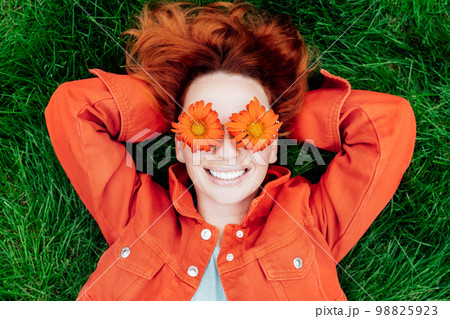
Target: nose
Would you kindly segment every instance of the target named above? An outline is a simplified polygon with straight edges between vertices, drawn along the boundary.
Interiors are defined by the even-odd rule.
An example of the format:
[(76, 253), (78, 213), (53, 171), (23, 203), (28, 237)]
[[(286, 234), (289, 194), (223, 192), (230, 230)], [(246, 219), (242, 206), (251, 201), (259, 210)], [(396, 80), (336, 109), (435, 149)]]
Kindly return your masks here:
[(231, 165), (233, 165), (233, 161), (235, 162), (237, 160), (238, 154), (238, 149), (236, 148), (236, 144), (233, 140), (232, 137), (228, 131), (225, 126), (223, 126), (224, 134), (224, 135), (219, 146), (216, 146), (213, 150), (214, 155), (219, 159), (223, 160)]

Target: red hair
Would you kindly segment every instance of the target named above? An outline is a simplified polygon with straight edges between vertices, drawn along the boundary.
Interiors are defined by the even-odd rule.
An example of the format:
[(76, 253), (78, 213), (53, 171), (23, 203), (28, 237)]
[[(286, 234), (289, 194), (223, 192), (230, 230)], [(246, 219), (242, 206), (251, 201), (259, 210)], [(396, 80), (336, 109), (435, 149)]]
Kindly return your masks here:
[(245, 75), (255, 79), (263, 86), (271, 104), (276, 100), (273, 110), (280, 115), (279, 120), (284, 123), (280, 130), (280, 136), (288, 135), (294, 120), (300, 110), (307, 88), (307, 75), (308, 51), (298, 29), (292, 25), (290, 16), (283, 14), (273, 15), (249, 3), (238, 1), (231, 2), (215, 2), (203, 7), (187, 2), (160, 2), (151, 10), (147, 3), (139, 15), (137, 28), (128, 30), (122, 33), (131, 37), (127, 44), (127, 52), (126, 69), (129, 74), (148, 83), (156, 110), (168, 124), (176, 120), (181, 111), (180, 107), (172, 99), (183, 105), (185, 94), (189, 85), (197, 76), (216, 71)]

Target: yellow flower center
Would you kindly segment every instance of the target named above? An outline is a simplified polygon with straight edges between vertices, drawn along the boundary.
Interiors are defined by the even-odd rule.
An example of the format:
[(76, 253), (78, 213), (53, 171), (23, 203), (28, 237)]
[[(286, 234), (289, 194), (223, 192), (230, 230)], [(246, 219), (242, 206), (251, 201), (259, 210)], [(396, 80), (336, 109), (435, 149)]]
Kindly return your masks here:
[(249, 125), (248, 129), (248, 133), (254, 137), (258, 138), (263, 132), (263, 128), (260, 122), (256, 122)]
[(204, 125), (201, 122), (197, 121), (198, 122), (194, 122), (191, 126), (191, 131), (194, 135), (199, 136), (203, 135), (204, 134), (206, 130)]

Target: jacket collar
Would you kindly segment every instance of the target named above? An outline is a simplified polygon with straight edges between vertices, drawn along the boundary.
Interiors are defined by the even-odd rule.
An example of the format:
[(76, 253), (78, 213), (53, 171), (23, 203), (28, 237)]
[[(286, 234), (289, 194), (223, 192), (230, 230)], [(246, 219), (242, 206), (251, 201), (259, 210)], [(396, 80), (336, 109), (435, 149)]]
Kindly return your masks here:
[[(271, 210), (275, 199), (282, 185), (290, 179), (291, 172), (287, 168), (274, 165), (270, 165), (264, 181), (261, 185), (262, 189), (256, 198), (254, 198), (246, 215), (242, 223), (244, 227), (249, 224), (264, 221)], [(181, 163), (175, 163), (169, 169), (169, 190), (171, 201), (178, 213), (184, 216), (193, 218), (199, 220), (203, 220), (194, 205), (192, 193), (193, 193), (193, 185), (188, 175), (185, 164)]]

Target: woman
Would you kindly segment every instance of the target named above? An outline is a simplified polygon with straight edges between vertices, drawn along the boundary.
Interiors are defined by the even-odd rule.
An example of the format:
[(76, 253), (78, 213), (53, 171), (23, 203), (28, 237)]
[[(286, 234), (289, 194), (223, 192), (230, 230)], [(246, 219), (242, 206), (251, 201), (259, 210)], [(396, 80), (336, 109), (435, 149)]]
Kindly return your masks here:
[[(124, 32), (134, 38), (128, 48), (127, 67), (128, 75), (116, 75), (96, 69), (90, 71), (98, 77), (62, 84), (54, 93), (45, 112), (48, 129), (56, 154), (78, 194), (98, 223), (110, 247), (102, 256), (95, 271), (80, 292), (78, 300), (346, 300), (337, 278), (336, 265), (357, 242), (393, 195), (412, 157), (415, 134), (414, 114), (408, 102), (403, 98), (376, 92), (352, 90), (348, 82), (323, 70), (318, 87), (308, 87), (307, 74), (308, 53), (299, 33), (285, 17), (274, 17), (246, 3), (216, 3), (207, 6), (190, 8), (187, 3), (162, 4), (151, 10), (144, 6), (138, 28)], [(176, 163), (169, 168), (169, 191), (151, 180), (151, 176), (137, 171), (123, 142), (141, 142), (149, 129), (158, 133), (176, 132)], [(271, 165), (277, 158), (277, 140), (281, 137), (312, 139), (317, 147), (337, 153), (318, 183), (312, 184), (301, 176), (291, 178), (288, 168)]]

